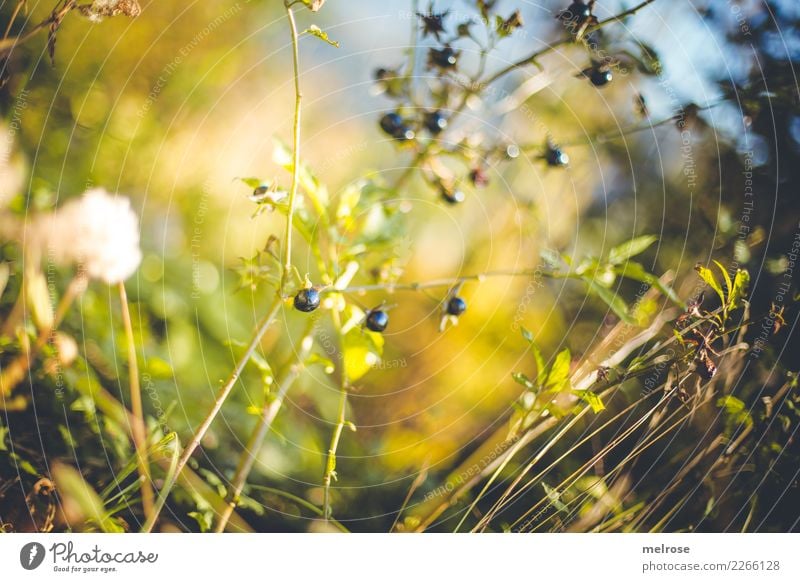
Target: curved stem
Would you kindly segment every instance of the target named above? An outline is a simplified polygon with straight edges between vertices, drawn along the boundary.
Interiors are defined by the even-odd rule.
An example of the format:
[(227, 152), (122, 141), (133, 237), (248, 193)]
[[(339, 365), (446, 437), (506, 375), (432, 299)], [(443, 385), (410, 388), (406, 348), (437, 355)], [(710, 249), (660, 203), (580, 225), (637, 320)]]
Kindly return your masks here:
[(293, 125), (293, 146), (292, 179), (289, 193), (287, 221), (284, 238), (284, 255), (283, 268), (279, 293), (283, 293), (292, 268), (291, 256), (292, 244), (293, 220), (296, 207), (296, 202), (299, 182), (301, 105), (302, 97), (299, 78), (299, 38), (295, 19), (291, 4), (285, 4), (290, 27), (292, 39), (293, 59), (293, 72), (295, 92), (295, 101)]
[(134, 421), (131, 425), (131, 435), (137, 458), (137, 467), (141, 484), (142, 503), (145, 519), (151, 518), (154, 510), (154, 497), (147, 454), (147, 440), (138, 370), (136, 347), (129, 307), (124, 281), (120, 281), (118, 285), (120, 296), (122, 318), (128, 347), (128, 359), (131, 407)]
[(245, 447), (240, 456), (236, 471), (231, 482), (230, 491), (226, 500), (227, 504), (215, 529), (216, 534), (224, 531), (238, 503), (242, 491), (255, 462), (256, 456), (276, 416), (290, 387), (299, 376), (303, 368), (304, 363), (310, 352), (312, 344), (313, 319), (300, 342), (300, 348), (286, 365), (276, 383), (278, 387), (277, 392), (274, 396), (266, 398), (261, 415)]
[(277, 315), (282, 303), (281, 297), (276, 297), (268, 313), (262, 320), (247, 349), (237, 363), (230, 377), (220, 390), (212, 407), (201, 424), (196, 430), (183, 452), (178, 462), (174, 476), (165, 483), (160, 495), (153, 514), (146, 522), (141, 532), (150, 532), (154, 526), (172, 488), (194, 452), (197, 448), (228, 397), (263, 336)]
[(343, 381), (340, 392), (340, 396), (337, 420), (328, 450), (325, 473), (323, 479), (324, 492), (323, 511), (324, 519), (327, 521), (332, 517), (332, 511), (330, 501), (330, 488), (332, 480), (336, 477), (336, 455), (340, 438), (346, 421), (345, 418), (348, 393), (346, 383)]

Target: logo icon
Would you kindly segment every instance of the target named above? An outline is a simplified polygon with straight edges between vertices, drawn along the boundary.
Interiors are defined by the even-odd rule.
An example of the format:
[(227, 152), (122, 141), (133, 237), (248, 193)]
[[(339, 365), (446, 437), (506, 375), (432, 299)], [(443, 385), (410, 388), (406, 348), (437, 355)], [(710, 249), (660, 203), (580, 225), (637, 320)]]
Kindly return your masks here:
[(27, 570), (33, 570), (41, 565), (45, 557), (45, 549), (43, 545), (37, 542), (30, 542), (23, 546), (20, 552), (20, 562), (23, 568)]

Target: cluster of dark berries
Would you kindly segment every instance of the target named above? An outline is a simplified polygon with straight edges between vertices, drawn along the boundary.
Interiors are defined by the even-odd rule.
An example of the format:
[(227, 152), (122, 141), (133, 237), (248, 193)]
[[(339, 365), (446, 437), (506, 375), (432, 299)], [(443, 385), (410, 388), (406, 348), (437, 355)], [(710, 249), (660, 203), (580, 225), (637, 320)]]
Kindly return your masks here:
[[(302, 312), (307, 313), (315, 311), (321, 304), (319, 290), (313, 287), (301, 289), (295, 296), (293, 302), (295, 309)], [(379, 307), (368, 311), (364, 321), (364, 325), (369, 331), (381, 333), (385, 331), (389, 323), (389, 316), (383, 308)], [(467, 307), (466, 300), (455, 294), (451, 294), (444, 304), (443, 308), (446, 315), (450, 316), (459, 317), (466, 311)]]
[(380, 126), (383, 131), (398, 141), (409, 141), (414, 139), (415, 135), (414, 131), (403, 119), (397, 112), (391, 112), (385, 114), (380, 121)]
[(439, 110), (424, 112), (423, 116), (421, 120), (408, 120), (403, 118), (399, 113), (395, 112), (386, 113), (380, 120), (379, 124), (382, 130), (387, 134), (399, 141), (409, 141), (415, 139), (416, 133), (413, 126), (417, 125), (423, 127), (432, 135), (438, 135), (441, 131), (447, 127), (447, 117)]

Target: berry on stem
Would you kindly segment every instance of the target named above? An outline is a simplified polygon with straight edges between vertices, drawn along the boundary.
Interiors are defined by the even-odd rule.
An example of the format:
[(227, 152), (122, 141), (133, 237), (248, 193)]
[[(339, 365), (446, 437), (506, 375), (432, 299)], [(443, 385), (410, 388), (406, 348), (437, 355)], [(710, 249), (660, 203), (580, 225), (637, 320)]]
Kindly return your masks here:
[(464, 299), (458, 296), (452, 296), (448, 301), (446, 308), (447, 314), (452, 315), (456, 317), (462, 315), (466, 311), (467, 305)]
[(379, 309), (376, 309), (369, 312), (366, 319), (366, 326), (370, 331), (377, 332), (383, 332), (387, 327), (389, 320), (388, 314), (384, 311)]
[(428, 61), (429, 67), (434, 66), (447, 70), (456, 68), (459, 53), (449, 46), (445, 46), (441, 49), (431, 48), (428, 55)]
[(317, 289), (310, 287), (299, 291), (294, 298), (294, 307), (299, 311), (308, 313), (317, 309), (320, 304), (320, 295)]
[(594, 68), (590, 71), (589, 76), (590, 82), (597, 87), (601, 87), (606, 85), (612, 81), (613, 77), (611, 70), (604, 68)]
[(446, 128), (448, 123), (447, 119), (440, 110), (425, 113), (424, 122), (424, 126), (431, 134), (436, 135)]
[(383, 131), (397, 140), (402, 141), (407, 141), (413, 139), (415, 135), (414, 131), (407, 126), (401, 116), (395, 112), (391, 112), (385, 114), (380, 121), (380, 126)]
[(442, 185), (440, 187), (440, 191), (442, 199), (449, 204), (455, 205), (464, 202), (465, 198), (465, 195), (463, 191), (456, 189), (452, 189)]
[(569, 156), (565, 153), (556, 145), (548, 143), (544, 158), (550, 167), (563, 167), (569, 164)]

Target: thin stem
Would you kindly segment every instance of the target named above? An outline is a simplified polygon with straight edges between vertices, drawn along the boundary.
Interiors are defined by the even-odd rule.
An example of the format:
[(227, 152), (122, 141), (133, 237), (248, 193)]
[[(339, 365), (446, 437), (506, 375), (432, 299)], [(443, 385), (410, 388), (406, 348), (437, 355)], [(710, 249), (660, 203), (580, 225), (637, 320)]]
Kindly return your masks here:
[(379, 284), (352, 286), (341, 289), (330, 288), (322, 289), (321, 292), (353, 293), (360, 293), (380, 290), (390, 292), (401, 290), (406, 291), (417, 291), (431, 288), (450, 287), (468, 281), (482, 281), (488, 278), (497, 277), (517, 277), (544, 276), (552, 278), (570, 278), (571, 274), (545, 270), (538, 268), (532, 269), (514, 270), (510, 269), (489, 271), (456, 277), (443, 278), (420, 282)]
[(313, 319), (300, 342), (300, 348), (286, 365), (282, 373), (276, 383), (278, 387), (277, 392), (273, 397), (269, 395), (264, 404), (261, 415), (246, 445), (239, 458), (236, 471), (232, 479), (230, 491), (226, 500), (227, 504), (215, 529), (216, 534), (223, 532), (239, 501), (240, 496), (249, 475), (254, 465), (256, 457), (290, 387), (299, 376), (313, 344), (312, 331), (314, 325)]
[(289, 194), (287, 219), (284, 240), (284, 256), (283, 269), (279, 293), (283, 293), (292, 268), (291, 256), (292, 244), (293, 221), (299, 184), (299, 171), (301, 119), (301, 106), (302, 96), (300, 88), (299, 71), (299, 38), (294, 14), (290, 3), (285, 4), (290, 27), (292, 39), (293, 59), (293, 72), (295, 92), (295, 101), (293, 127), (293, 146), (292, 179)]
[(152, 489), (149, 462), (147, 456), (147, 438), (139, 378), (135, 340), (124, 281), (120, 281), (118, 285), (120, 296), (122, 318), (128, 346), (128, 359), (131, 407), (134, 421), (131, 425), (131, 434), (137, 457), (137, 467), (141, 484), (142, 503), (146, 521), (152, 517), (154, 509), (154, 494)]
[(345, 418), (348, 393), (346, 384), (343, 380), (341, 387), (337, 423), (333, 432), (328, 451), (325, 473), (323, 479), (324, 492), (323, 509), (324, 520), (329, 520), (332, 515), (330, 499), (330, 488), (332, 480), (336, 475), (336, 455), (340, 438), (346, 421)]
[[(4, 55), (16, 46), (29, 40), (39, 32), (47, 28), (54, 23), (60, 23), (64, 16), (76, 6), (76, 0), (71, 0), (66, 2), (60, 10), (54, 9), (50, 16), (34, 26), (32, 29), (25, 33), (15, 37), (9, 38), (7, 36), (13, 20), (9, 24), (6, 34), (0, 41), (0, 56)], [(17, 11), (14, 12), (14, 19), (17, 17)]]
[(269, 311), (260, 323), (257, 330), (244, 353), (237, 363), (231, 375), (220, 390), (212, 407), (201, 424), (197, 429), (184, 450), (178, 462), (174, 477), (165, 483), (151, 518), (147, 520), (141, 531), (146, 532), (151, 532), (164, 505), (169, 493), (194, 452), (210, 427), (232, 390), (268, 328), (274, 320), (283, 302), (280, 297), (276, 297)]

